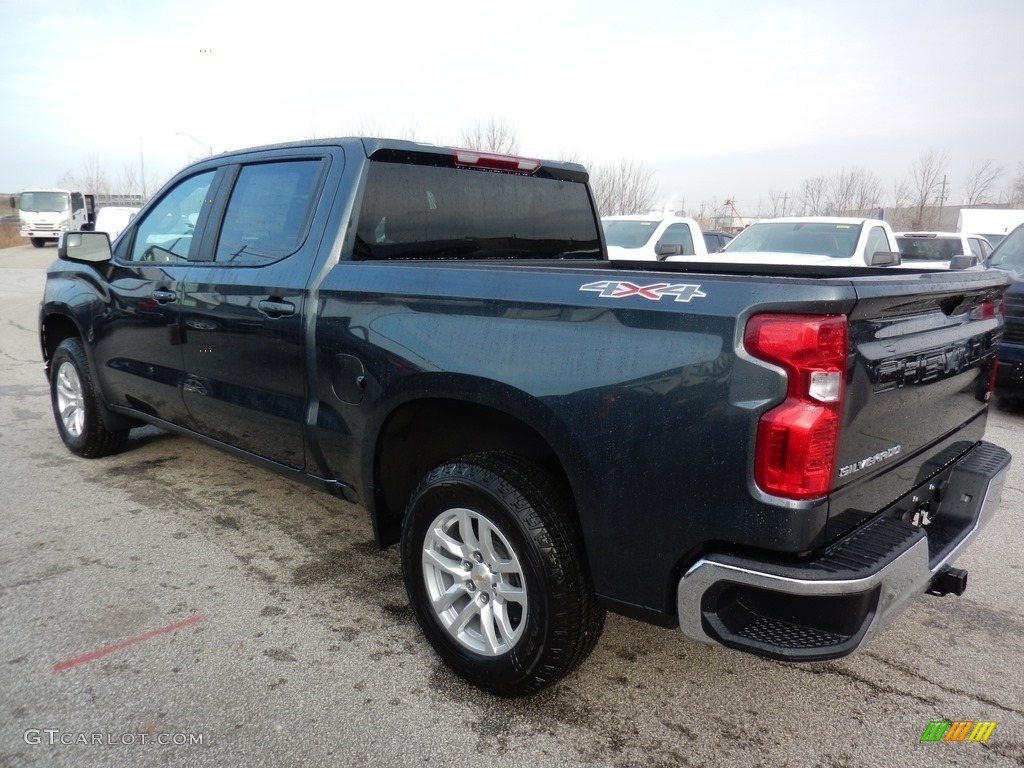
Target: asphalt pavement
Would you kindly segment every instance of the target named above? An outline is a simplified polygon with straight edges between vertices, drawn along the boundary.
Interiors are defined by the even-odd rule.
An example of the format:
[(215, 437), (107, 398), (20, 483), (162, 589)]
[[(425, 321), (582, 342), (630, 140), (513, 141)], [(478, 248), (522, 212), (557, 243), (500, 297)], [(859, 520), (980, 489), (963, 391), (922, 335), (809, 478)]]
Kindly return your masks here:
[[(366, 511), (193, 441), (151, 428), (135, 430), (126, 452), (99, 460), (81, 460), (65, 451), (54, 426), (38, 345), (37, 317), (46, 264), (56, 256), (54, 247), (0, 250), (0, 741), (0, 766), (573, 766), (1024, 766), (1024, 492), (1024, 413), (994, 407), (986, 436), (1015, 455), (998, 515), (957, 564), (971, 573), (964, 597), (922, 597), (854, 657), (819, 665), (791, 665), (689, 642), (678, 632), (612, 616), (592, 657), (562, 683), (529, 700), (503, 701), (462, 683), (442, 666), (418, 631), (403, 588), (397, 551), (376, 549)], [(935, 720), (996, 722), (986, 742), (921, 742), (926, 726)]]

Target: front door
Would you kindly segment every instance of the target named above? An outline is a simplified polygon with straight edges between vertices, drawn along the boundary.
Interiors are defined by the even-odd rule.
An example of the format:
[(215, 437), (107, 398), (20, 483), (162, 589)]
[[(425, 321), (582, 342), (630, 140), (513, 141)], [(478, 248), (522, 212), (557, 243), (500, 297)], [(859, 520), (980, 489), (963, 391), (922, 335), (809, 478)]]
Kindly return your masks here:
[(181, 302), (189, 255), (198, 247), (192, 235), (204, 213), (215, 171), (207, 171), (184, 179), (174, 186), (143, 217), (132, 223), (132, 228), (119, 243), (111, 263), (107, 282), (111, 295), (107, 310), (96, 319), (95, 361), (97, 372), (112, 403), (129, 407), (170, 422), (187, 426), (189, 420), (182, 396), (183, 370), (181, 323)]

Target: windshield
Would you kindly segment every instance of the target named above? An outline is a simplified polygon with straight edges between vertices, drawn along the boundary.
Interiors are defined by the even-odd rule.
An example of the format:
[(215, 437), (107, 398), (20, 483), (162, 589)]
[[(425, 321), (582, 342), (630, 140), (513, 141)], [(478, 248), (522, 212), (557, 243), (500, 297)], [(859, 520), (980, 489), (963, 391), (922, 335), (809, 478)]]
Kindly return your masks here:
[(48, 192), (42, 191), (21, 193), (19, 206), (22, 211), (39, 212), (47, 211), (54, 212), (61, 212), (69, 209), (69, 194), (65, 192), (53, 191)]
[(912, 237), (897, 237), (897, 241), (903, 261), (914, 260), (949, 261), (955, 256), (964, 254), (961, 238), (934, 238)]
[(989, 257), (988, 266), (1017, 270), (1024, 268), (1024, 224), (1016, 228), (1002, 240)]
[(640, 248), (646, 245), (660, 224), (660, 221), (635, 220), (602, 220), (602, 225), (607, 245), (632, 249)]
[(736, 236), (725, 248), (725, 253), (744, 252), (802, 254), (808, 254), (839, 258), (847, 258), (853, 256), (860, 235), (861, 225), (812, 222), (760, 222), (752, 225)]

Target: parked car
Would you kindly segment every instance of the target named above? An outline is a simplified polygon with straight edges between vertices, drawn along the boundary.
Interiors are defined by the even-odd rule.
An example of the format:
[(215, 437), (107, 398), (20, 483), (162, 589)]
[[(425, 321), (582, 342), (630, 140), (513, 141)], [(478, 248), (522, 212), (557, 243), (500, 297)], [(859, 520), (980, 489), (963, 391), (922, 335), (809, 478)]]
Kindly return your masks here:
[(745, 263), (809, 266), (899, 266), (901, 262), (894, 234), (886, 222), (875, 219), (847, 217), (791, 217), (763, 220), (751, 225), (732, 239), (723, 252), (712, 255), (707, 260), (716, 263), (740, 264)]
[(992, 247), (985, 237), (975, 234), (947, 232), (897, 232), (896, 237), (903, 262), (914, 262), (919, 266), (931, 266), (948, 268), (953, 257), (959, 255), (975, 256), (979, 263), (985, 260), (992, 251)]
[(734, 238), (733, 234), (722, 231), (704, 231), (703, 236), (708, 253), (716, 253), (722, 251), (727, 244)]
[(115, 240), (121, 232), (140, 210), (138, 207), (116, 206), (104, 206), (97, 211), (96, 219), (94, 230), (107, 233), (111, 242)]
[(1012, 280), (1005, 294), (1004, 309), (1005, 326), (998, 351), (998, 364), (996, 382), (996, 391), (1003, 399), (1024, 400), (1024, 224), (1020, 224), (1004, 237), (985, 262), (986, 266), (1006, 271)]
[(671, 256), (705, 256), (708, 252), (699, 226), (694, 219), (670, 215), (653, 214), (629, 216), (606, 216), (601, 219), (609, 260), (642, 260), (659, 261)]

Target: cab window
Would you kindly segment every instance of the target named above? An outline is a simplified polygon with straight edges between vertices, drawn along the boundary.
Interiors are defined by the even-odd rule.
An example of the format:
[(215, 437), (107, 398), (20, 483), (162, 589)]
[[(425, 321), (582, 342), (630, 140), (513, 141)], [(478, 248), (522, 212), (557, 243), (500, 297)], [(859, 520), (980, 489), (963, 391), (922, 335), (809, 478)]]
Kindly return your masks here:
[(875, 226), (870, 229), (865, 249), (865, 257), (869, 259), (873, 254), (881, 252), (890, 252), (891, 249), (885, 231), (882, 227)]
[(295, 253), (305, 240), (315, 205), (324, 161), (318, 158), (254, 164), (242, 167), (230, 196), (215, 252), (214, 262), (238, 266), (256, 266), (273, 262)]
[(171, 263), (187, 261), (193, 238), (193, 234), (203, 205), (209, 202), (208, 192), (216, 171), (210, 171), (182, 180), (164, 196), (156, 206), (149, 211), (136, 227), (132, 246), (126, 257), (130, 261)]
[(668, 227), (656, 246), (656, 252), (660, 252), (661, 246), (680, 246), (680, 255), (694, 255), (695, 253), (691, 232), (689, 226), (683, 223), (675, 223)]

